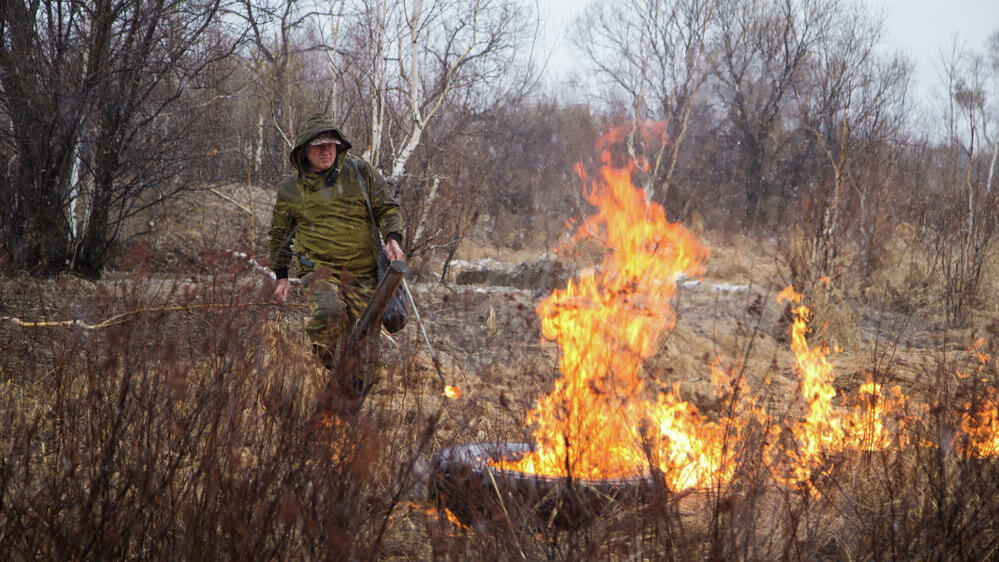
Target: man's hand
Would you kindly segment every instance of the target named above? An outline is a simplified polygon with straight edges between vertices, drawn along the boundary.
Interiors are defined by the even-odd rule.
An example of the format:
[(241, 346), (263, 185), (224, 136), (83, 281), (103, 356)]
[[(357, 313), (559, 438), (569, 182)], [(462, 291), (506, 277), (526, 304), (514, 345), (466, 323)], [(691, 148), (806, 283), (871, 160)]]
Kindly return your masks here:
[(384, 246), (384, 250), (387, 257), (391, 260), (405, 260), (405, 255), (395, 238), (390, 238)]
[(281, 304), (286, 302), (290, 293), (291, 288), (289, 279), (285, 278), (277, 280), (273, 295), (276, 301)]

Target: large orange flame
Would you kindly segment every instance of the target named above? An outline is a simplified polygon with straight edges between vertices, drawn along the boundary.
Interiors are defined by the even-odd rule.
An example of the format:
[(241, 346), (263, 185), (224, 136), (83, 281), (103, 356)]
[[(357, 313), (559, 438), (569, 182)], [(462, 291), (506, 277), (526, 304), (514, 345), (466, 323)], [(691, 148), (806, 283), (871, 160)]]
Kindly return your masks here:
[(601, 264), (538, 304), (544, 336), (559, 342), (562, 374), (550, 395), (541, 398), (526, 420), (535, 425), (536, 450), (518, 463), (503, 463), (504, 467), (544, 475), (590, 478), (623, 478), (650, 473), (650, 465), (672, 475), (682, 485), (690, 485), (719, 470), (720, 454), (707, 444), (712, 426), (691, 406), (679, 399), (675, 391), (654, 396), (649, 373), (643, 372), (643, 361), (654, 353), (660, 336), (674, 325), (675, 314), (671, 305), (679, 275), (700, 274), (708, 254), (706, 248), (681, 225), (667, 222), (662, 206), (646, 200), (644, 192), (631, 184), (632, 167), (618, 168), (604, 165), (586, 198), (599, 209), (579, 227), (577, 238), (588, 236), (601, 240), (607, 250)]
[[(717, 362), (711, 366), (712, 380), (722, 398), (724, 416), (711, 421), (680, 397), (676, 387), (662, 391), (654, 373), (645, 371), (644, 361), (655, 353), (659, 339), (677, 320), (671, 304), (679, 275), (700, 275), (709, 252), (681, 225), (667, 222), (663, 208), (647, 200), (644, 192), (631, 184), (634, 166), (614, 167), (606, 154), (598, 178), (590, 182), (580, 166), (579, 174), (591, 188), (586, 198), (599, 210), (581, 225), (574, 239), (597, 239), (607, 248), (602, 262), (537, 305), (544, 336), (559, 343), (561, 375), (550, 394), (540, 398), (526, 420), (535, 426), (533, 451), (518, 461), (499, 460), (496, 467), (541, 475), (593, 479), (620, 479), (659, 474), (673, 490), (726, 483), (734, 475), (738, 449), (746, 446), (744, 430), (753, 420), (766, 429), (763, 457), (778, 482), (814, 494), (816, 479), (828, 474), (843, 455), (908, 447), (911, 404), (898, 386), (886, 387), (869, 378), (854, 394), (837, 394), (829, 348), (807, 342), (810, 311), (790, 286), (777, 299), (794, 306), (790, 345), (801, 395), (786, 400), (787, 412), (765, 415), (737, 369), (727, 371)], [(979, 406), (968, 404), (961, 424), (964, 453), (978, 456), (999, 456), (999, 401), (992, 391)], [(982, 364), (996, 361), (977, 344), (974, 350)], [(619, 130), (600, 140), (604, 147), (613, 143)], [(828, 290), (831, 281), (820, 279)]]

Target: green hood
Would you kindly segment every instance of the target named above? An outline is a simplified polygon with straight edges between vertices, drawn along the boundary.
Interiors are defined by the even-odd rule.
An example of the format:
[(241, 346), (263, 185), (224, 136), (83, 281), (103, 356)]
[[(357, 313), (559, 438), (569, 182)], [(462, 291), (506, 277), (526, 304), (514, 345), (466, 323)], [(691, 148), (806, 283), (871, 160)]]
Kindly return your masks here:
[(321, 113), (316, 113), (309, 116), (300, 127), (294, 146), (290, 153), (290, 160), (293, 166), (300, 172), (306, 169), (303, 158), (306, 144), (321, 133), (332, 132), (339, 136), (342, 142), (337, 154), (343, 154), (353, 146), (333, 121)]

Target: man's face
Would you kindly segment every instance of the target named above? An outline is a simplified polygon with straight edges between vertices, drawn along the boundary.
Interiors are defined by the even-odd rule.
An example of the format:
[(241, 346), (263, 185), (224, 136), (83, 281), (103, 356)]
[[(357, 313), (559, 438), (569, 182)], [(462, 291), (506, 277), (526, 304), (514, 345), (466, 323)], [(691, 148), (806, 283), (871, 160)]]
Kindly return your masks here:
[(315, 145), (308, 145), (306, 149), (306, 157), (313, 172), (320, 172), (328, 169), (334, 164), (337, 152), (338, 144), (330, 143)]

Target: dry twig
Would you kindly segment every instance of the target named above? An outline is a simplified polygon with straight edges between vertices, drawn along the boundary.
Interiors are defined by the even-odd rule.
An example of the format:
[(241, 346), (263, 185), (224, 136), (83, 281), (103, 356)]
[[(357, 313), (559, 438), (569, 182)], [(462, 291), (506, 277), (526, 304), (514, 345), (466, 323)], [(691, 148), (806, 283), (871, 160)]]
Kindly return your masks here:
[(21, 327), (35, 328), (75, 326), (88, 330), (98, 330), (121, 324), (144, 313), (179, 312), (191, 312), (199, 310), (217, 310), (247, 307), (261, 307), (278, 306), (298, 308), (306, 308), (305, 304), (287, 304), (281, 305), (271, 302), (255, 302), (253, 303), (231, 304), (202, 304), (179, 306), (168, 306), (145, 308), (129, 311), (116, 315), (96, 324), (89, 324), (78, 319), (46, 321), (30, 321), (11, 316), (0, 317), (0, 321), (7, 321)]

